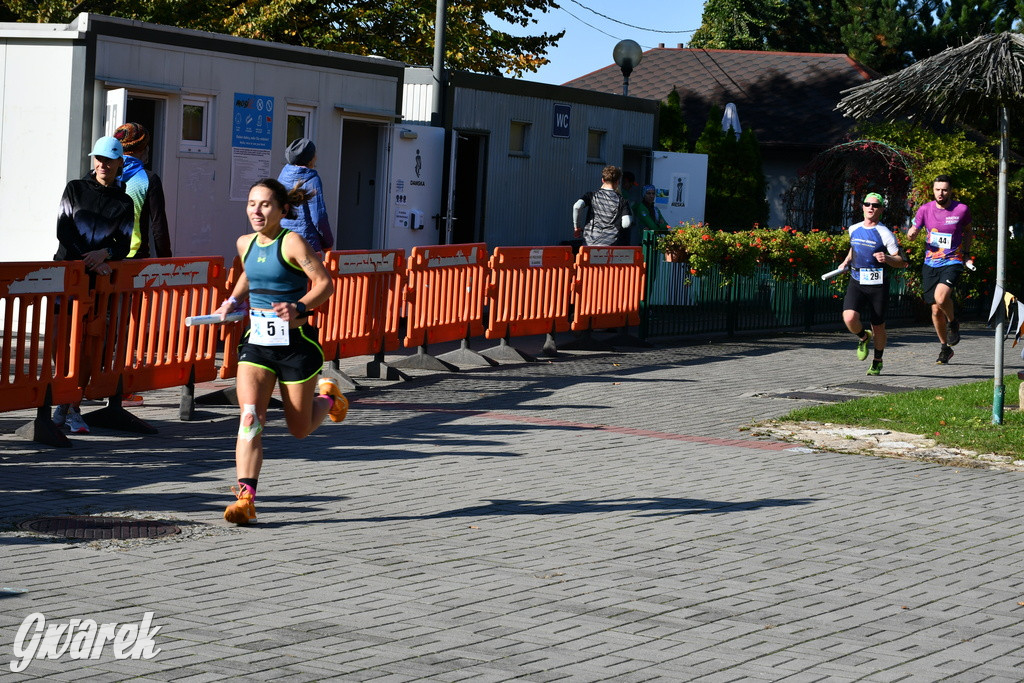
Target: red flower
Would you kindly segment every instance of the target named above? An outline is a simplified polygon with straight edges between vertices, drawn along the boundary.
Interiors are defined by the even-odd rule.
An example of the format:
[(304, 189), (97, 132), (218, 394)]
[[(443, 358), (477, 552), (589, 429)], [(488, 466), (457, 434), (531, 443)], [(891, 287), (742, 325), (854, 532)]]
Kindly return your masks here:
[(711, 238), (711, 236), (709, 234), (705, 234), (700, 238), (705, 241), (712, 239)]

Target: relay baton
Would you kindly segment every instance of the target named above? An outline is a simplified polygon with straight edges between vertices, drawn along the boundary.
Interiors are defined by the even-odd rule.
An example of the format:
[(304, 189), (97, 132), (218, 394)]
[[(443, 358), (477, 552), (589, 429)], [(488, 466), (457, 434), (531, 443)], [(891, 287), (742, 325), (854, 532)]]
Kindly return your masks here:
[(838, 276), (845, 272), (848, 269), (845, 267), (841, 267), (821, 275), (821, 280), (825, 281)]
[(968, 270), (972, 271), (976, 271), (976, 267), (974, 263), (974, 259), (972, 258), (965, 262), (965, 266)]
[(229, 314), (222, 320), (220, 315), (215, 314), (207, 315), (190, 316), (185, 318), (185, 326), (191, 326), (227, 323), (243, 320), (247, 315), (243, 312), (234, 312)]

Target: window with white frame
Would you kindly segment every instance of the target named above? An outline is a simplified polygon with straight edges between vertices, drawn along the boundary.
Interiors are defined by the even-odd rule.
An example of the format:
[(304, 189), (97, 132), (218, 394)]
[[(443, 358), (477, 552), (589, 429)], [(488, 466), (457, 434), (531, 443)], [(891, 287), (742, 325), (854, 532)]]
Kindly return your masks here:
[(510, 122), (509, 141), (509, 153), (513, 155), (527, 155), (529, 151), (528, 144), (529, 132), (532, 125), (528, 122), (514, 120)]
[(606, 132), (602, 130), (592, 129), (588, 130), (587, 145), (587, 160), (590, 162), (598, 162), (603, 163), (604, 157), (604, 145)]
[(212, 149), (212, 97), (196, 96), (187, 96), (182, 98), (182, 121), (180, 145), (180, 151), (190, 153), (210, 153)]
[(315, 141), (315, 132), (313, 124), (313, 108), (294, 105), (289, 105), (287, 109), (287, 131), (285, 144), (289, 144), (292, 141), (301, 138), (307, 138)]

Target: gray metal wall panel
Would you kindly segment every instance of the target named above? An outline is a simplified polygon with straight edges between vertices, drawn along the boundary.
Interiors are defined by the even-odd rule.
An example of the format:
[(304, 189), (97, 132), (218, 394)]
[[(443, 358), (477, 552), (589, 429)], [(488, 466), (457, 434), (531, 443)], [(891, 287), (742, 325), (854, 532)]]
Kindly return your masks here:
[[(453, 129), (489, 133), (485, 221), (485, 238), (489, 246), (528, 246), (553, 245), (572, 238), (571, 206), (580, 195), (599, 186), (601, 169), (607, 164), (622, 165), (622, 147), (627, 146), (649, 150), (654, 133), (653, 114), (576, 103), (571, 105), (570, 139), (552, 138), (554, 104), (558, 101), (461, 88), (454, 93)], [(509, 130), (512, 120), (531, 123), (526, 156), (509, 154)], [(587, 138), (589, 129), (605, 130), (605, 155), (600, 163), (587, 161)]]

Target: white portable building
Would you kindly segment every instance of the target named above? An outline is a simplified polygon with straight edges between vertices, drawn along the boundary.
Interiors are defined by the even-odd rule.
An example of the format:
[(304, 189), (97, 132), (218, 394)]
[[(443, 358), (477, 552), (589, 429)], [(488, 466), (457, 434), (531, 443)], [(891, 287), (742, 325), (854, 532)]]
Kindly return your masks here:
[(56, 250), (55, 225), (60, 196), (67, 181), (89, 172), (91, 142), (126, 120), (144, 123), (152, 132), (150, 168), (163, 179), (174, 256), (222, 255), (231, 261), (237, 236), (249, 231), (244, 206), (249, 184), (262, 176), (278, 177), (288, 141), (301, 136), (315, 141), (325, 197), (339, 248), (364, 249), (385, 247), (393, 225), (388, 188), (391, 138), (400, 119), (404, 63), (377, 58), (362, 57), (81, 13), (70, 25), (0, 23), (0, 244), (4, 244), (4, 260), (50, 260)]

